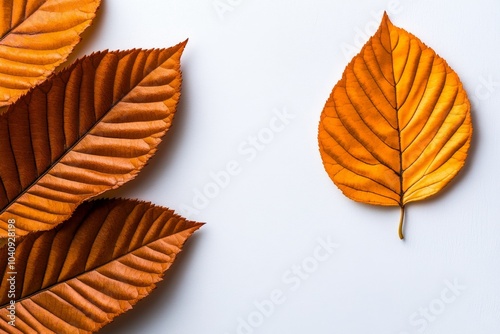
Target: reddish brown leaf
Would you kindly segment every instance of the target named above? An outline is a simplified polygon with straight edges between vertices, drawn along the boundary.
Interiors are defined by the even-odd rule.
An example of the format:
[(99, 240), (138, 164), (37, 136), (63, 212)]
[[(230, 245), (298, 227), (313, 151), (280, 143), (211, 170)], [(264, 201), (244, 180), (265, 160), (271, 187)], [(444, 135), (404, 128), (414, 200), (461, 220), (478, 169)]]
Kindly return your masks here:
[[(0, 249), (0, 275), (2, 279), (0, 289), (0, 329), (7, 333), (93, 333), (110, 322), (118, 315), (126, 311), (152, 291), (180, 252), (184, 243), (202, 224), (186, 220), (167, 209), (142, 202), (127, 200), (99, 200), (82, 204), (75, 212), (74, 216), (65, 223), (50, 231), (34, 233), (26, 237), (15, 248), (15, 290), (13, 299), (9, 297), (10, 284), (7, 279), (13, 276), (8, 265), (8, 246)], [(15, 317), (10, 317), (9, 305), (11, 300), (15, 301)]]
[(134, 177), (155, 152), (162, 137), (170, 127), (180, 95), (181, 82), (180, 59), (185, 43), (181, 43), (171, 48), (159, 50), (134, 50), (119, 52), (100, 52), (84, 58), (37, 87), (10, 107), (8, 112), (0, 117), (0, 156), (2, 160), (0, 166), (0, 237), (7, 236), (7, 221), (15, 218), (18, 236), (33, 231), (50, 229), (69, 217), (80, 203), (109, 189), (116, 188)]

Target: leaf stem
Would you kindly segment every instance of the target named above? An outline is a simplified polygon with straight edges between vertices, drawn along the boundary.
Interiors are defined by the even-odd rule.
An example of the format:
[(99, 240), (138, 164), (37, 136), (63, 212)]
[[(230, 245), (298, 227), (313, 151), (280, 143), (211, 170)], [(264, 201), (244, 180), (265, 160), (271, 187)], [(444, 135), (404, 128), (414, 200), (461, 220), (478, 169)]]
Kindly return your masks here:
[(403, 240), (404, 238), (403, 230), (404, 220), (404, 205), (403, 205), (401, 206), (400, 207), (400, 216), (399, 227), (398, 231), (400, 239)]

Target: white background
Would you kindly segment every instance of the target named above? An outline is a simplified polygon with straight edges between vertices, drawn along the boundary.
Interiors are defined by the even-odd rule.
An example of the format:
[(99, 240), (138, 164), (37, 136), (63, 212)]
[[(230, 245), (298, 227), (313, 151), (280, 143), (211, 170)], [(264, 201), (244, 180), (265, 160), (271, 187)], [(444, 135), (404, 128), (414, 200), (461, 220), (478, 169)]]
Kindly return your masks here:
[[(98, 17), (75, 52), (78, 57), (100, 49), (164, 48), (190, 38), (181, 62), (184, 76), (181, 102), (174, 123), (155, 157), (136, 179), (108, 196), (134, 197), (172, 208), (206, 225), (190, 239), (173, 267), (151, 295), (105, 328), (102, 333), (236, 334), (263, 333), (365, 334), (462, 333), (496, 334), (500, 332), (500, 231), (498, 193), (499, 178), (500, 86), (500, 2), (493, 0), (469, 1), (391, 1), (231, 0), (212, 1), (178, 0), (104, 0)], [(317, 126), (323, 105), (352, 55), (379, 24), (382, 10), (387, 10), (393, 23), (415, 34), (447, 60), (461, 78), (473, 104), (474, 137), (467, 164), (454, 182), (435, 198), (407, 206), (406, 241), (400, 241), (396, 233), (400, 210), (359, 204), (344, 197), (324, 171), (317, 146)], [(222, 188), (213, 188), (204, 204), (195, 194), (211, 187), (211, 173), (223, 172), (230, 161), (237, 161), (239, 169)], [(267, 129), (277, 110), (294, 116), (270, 138)], [(322, 253), (322, 263), (313, 258), (321, 240), (331, 240), (340, 246), (332, 254)], [(249, 137), (260, 135), (268, 141), (251, 155)], [(268, 301), (273, 292), (282, 291), (281, 303), (270, 306)], [(310, 272), (302, 278), (290, 271), (295, 264)], [(215, 3), (226, 4), (231, 10), (217, 12)], [(266, 306), (265, 312), (259, 310), (255, 302)], [(185, 210), (189, 206), (199, 211)]]

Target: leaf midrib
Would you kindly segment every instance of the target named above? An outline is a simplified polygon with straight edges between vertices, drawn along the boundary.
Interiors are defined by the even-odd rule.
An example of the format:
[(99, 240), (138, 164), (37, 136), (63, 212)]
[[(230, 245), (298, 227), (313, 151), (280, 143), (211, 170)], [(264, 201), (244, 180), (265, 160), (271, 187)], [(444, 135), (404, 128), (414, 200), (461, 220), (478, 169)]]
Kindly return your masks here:
[(398, 105), (397, 86), (395, 75), (393, 48), (391, 37), (391, 29), (390, 25), (392, 25), (389, 21), (386, 15), (386, 23), (387, 29), (389, 33), (388, 38), (389, 38), (390, 52), (389, 52), (391, 59), (392, 70), (391, 72), (392, 76), (392, 80), (394, 83), (394, 100), (396, 105), (395, 110), (397, 129), (398, 142), (399, 166), (399, 173), (397, 173), (400, 183), (400, 189), (399, 193), (400, 199), (399, 206), (403, 208), (403, 200), (404, 196), (403, 185), (403, 158), (401, 133), (401, 129), (399, 120), (399, 116), (400, 106)]

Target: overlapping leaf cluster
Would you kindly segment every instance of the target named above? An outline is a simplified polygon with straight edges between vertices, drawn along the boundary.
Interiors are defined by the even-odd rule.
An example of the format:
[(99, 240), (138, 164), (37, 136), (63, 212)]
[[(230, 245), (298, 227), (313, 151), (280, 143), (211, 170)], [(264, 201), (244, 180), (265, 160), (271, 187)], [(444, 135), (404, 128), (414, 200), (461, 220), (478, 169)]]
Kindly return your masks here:
[(91, 202), (86, 201), (110, 189), (114, 189), (134, 178), (155, 152), (163, 136), (171, 125), (180, 95), (181, 83), (180, 58), (186, 42), (166, 49), (98, 52), (78, 60), (66, 69), (54, 74), (56, 67), (64, 61), (80, 39), (80, 35), (91, 23), (100, 4), (99, 0), (13, 0), (2, 3), (3, 14), (0, 27), (0, 105), (9, 107), (0, 117), (0, 237), (7, 245), (0, 249), (0, 329), (10, 333), (87, 333), (94, 332), (128, 309), (152, 290), (174, 260), (186, 240), (201, 224), (189, 221), (164, 208), (134, 200), (103, 199)]

